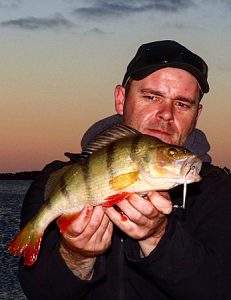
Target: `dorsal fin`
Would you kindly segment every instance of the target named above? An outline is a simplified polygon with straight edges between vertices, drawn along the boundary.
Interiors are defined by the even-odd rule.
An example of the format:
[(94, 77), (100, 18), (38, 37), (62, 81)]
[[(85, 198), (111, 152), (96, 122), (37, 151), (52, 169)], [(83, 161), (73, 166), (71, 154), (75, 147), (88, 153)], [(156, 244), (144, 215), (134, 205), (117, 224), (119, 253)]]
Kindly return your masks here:
[(125, 138), (130, 136), (130, 137), (141, 133), (138, 131), (128, 126), (120, 124), (107, 130), (103, 133), (95, 138), (95, 139), (88, 144), (86, 148), (84, 148), (84, 152), (91, 153), (95, 152), (101, 149), (115, 141)]
[(87, 158), (91, 153), (89, 153), (84, 151), (80, 153), (75, 153), (65, 152), (64, 155), (69, 158), (72, 162), (80, 162)]

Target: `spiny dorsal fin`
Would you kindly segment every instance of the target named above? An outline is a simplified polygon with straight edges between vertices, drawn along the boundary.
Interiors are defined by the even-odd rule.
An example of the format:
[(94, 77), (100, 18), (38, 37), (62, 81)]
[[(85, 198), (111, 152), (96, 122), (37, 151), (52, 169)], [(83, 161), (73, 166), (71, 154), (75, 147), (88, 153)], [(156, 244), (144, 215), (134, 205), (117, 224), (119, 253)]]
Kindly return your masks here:
[(72, 162), (80, 162), (86, 159), (91, 153), (89, 153), (84, 151), (80, 153), (75, 153), (65, 152), (64, 155), (69, 158)]
[(116, 126), (111, 128), (105, 131), (105, 132), (98, 136), (93, 141), (88, 144), (86, 148), (84, 148), (84, 152), (91, 153), (95, 152), (105, 147), (113, 142), (130, 136), (130, 137), (141, 133), (132, 128), (125, 125), (118, 125)]

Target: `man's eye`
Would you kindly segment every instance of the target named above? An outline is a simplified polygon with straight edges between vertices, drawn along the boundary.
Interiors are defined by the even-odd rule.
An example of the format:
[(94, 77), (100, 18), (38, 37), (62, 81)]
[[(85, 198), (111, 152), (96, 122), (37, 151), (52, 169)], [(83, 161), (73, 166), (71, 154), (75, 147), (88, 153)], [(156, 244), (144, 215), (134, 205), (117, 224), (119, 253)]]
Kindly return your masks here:
[(184, 109), (189, 109), (191, 107), (190, 104), (183, 102), (179, 102), (181, 101), (177, 102), (176, 101), (176, 106), (177, 106)]
[(144, 96), (145, 98), (152, 101), (156, 101), (157, 99), (157, 97), (153, 95), (148, 95)]

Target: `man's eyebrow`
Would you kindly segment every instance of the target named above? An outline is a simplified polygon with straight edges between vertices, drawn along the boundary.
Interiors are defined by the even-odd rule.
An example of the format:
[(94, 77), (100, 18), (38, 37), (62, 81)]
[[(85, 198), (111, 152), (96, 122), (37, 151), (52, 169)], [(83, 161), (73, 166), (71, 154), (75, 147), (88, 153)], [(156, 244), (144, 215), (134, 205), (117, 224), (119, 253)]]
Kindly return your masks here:
[(155, 95), (163, 96), (164, 98), (165, 94), (164, 93), (158, 90), (156, 90), (149, 88), (144, 88), (139, 91), (141, 94), (149, 93)]
[[(144, 88), (139, 91), (142, 95), (143, 94), (147, 93), (159, 96), (166, 97), (165, 93), (159, 90), (157, 90), (149, 88)], [(196, 102), (195, 99), (189, 97), (185, 97), (181, 95), (178, 96), (174, 96), (176, 97), (172, 98), (172, 100), (177, 100), (188, 103), (193, 104)]]

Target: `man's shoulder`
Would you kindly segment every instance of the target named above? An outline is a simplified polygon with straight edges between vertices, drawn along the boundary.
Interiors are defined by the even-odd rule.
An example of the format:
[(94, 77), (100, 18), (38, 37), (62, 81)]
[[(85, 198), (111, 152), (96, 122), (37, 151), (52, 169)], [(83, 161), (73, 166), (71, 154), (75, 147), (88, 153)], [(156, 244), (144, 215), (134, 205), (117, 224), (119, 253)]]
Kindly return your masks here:
[(203, 163), (201, 172), (200, 174), (203, 179), (202, 182), (202, 186), (206, 185), (208, 186), (210, 190), (223, 190), (223, 189), (231, 191), (231, 178), (230, 174), (226, 171), (226, 168), (222, 168), (209, 163)]
[(201, 175), (204, 176), (214, 177), (218, 176), (222, 176), (227, 177), (231, 179), (230, 172), (227, 171), (229, 171), (226, 167), (222, 168), (218, 166), (211, 164), (212, 163), (203, 162), (201, 171)]

